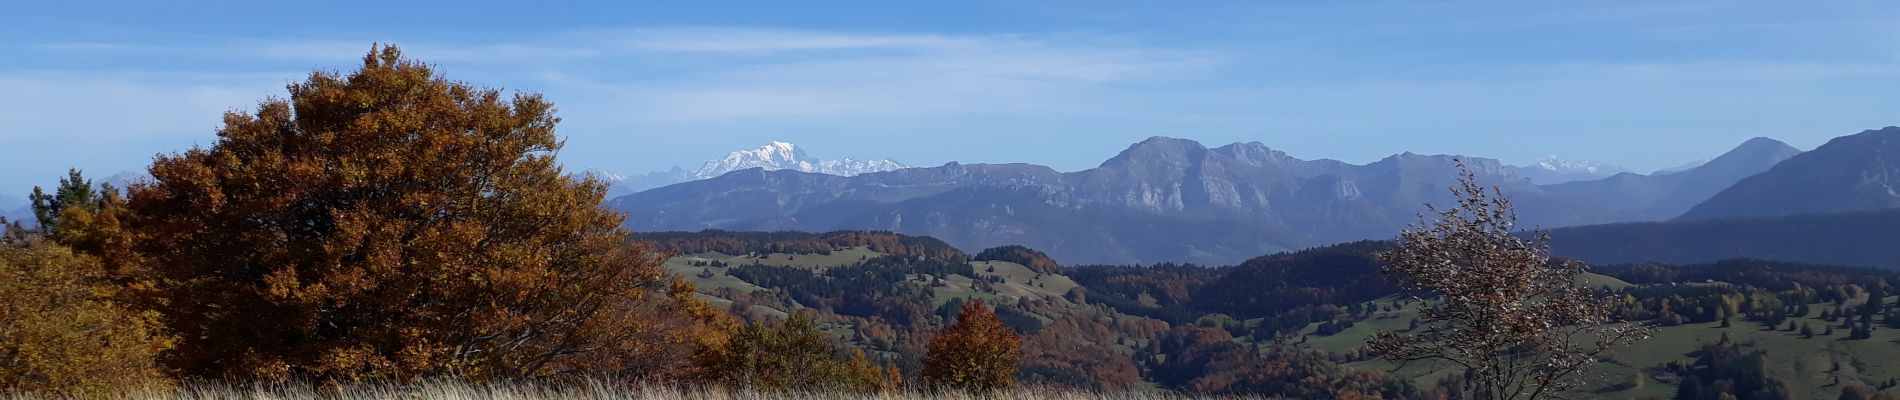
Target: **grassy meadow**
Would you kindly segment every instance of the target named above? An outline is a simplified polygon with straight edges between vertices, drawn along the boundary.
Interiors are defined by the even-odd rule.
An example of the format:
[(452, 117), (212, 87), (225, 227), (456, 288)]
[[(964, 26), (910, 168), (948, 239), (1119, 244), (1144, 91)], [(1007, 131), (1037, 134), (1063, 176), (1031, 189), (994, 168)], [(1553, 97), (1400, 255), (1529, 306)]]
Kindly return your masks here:
[(0, 394), (1, 400), (71, 399), (146, 400), (226, 400), (245, 399), (268, 400), (957, 400), (1144, 400), (1241, 399), (1250, 397), (1221, 397), (1193, 396), (1164, 392), (1097, 393), (1054, 389), (1023, 388), (992, 394), (905, 392), (883, 393), (827, 392), (761, 392), (712, 388), (657, 386), (620, 386), (593, 380), (570, 381), (553, 384), (478, 384), (453, 380), (432, 380), (410, 385), (374, 384), (318, 388), (300, 384), (270, 385), (189, 384), (175, 387), (129, 387), (117, 392), (54, 398)]
[[(1646, 369), (1673, 361), (1690, 361), (1701, 344), (1717, 342), (1725, 335), (1746, 349), (1765, 351), (1771, 375), (1787, 380), (1793, 393), (1807, 399), (1835, 399), (1843, 384), (1856, 383), (1871, 386), (1900, 376), (1900, 369), (1900, 329), (1876, 329), (1870, 339), (1848, 339), (1848, 329), (1837, 328), (1831, 336), (1802, 337), (1798, 331), (1788, 331), (1783, 327), (1769, 329), (1757, 323), (1738, 319), (1726, 328), (1718, 322), (1694, 323), (1657, 328), (1651, 338), (1613, 352), (1609, 358), (1590, 373), (1595, 386), (1588, 392), (1596, 398), (1673, 398), (1676, 384)], [(1383, 313), (1334, 335), (1311, 335), (1297, 345), (1303, 348), (1344, 353), (1360, 347), (1376, 331), (1404, 331), (1417, 313), (1407, 310)], [(1433, 386), (1443, 367), (1430, 363), (1416, 363), (1402, 367), (1380, 359), (1347, 363), (1353, 367), (1395, 372), (1412, 378), (1423, 387)], [(1827, 323), (1813, 315), (1790, 320), (1813, 325), (1819, 331)], [(1643, 384), (1631, 389), (1614, 387), (1640, 378)], [(1592, 281), (1616, 286), (1614, 278), (1595, 276)], [(1864, 294), (1861, 299), (1848, 302), (1850, 306), (1866, 302)], [(1817, 310), (1834, 304), (1811, 304)], [(1315, 327), (1310, 327), (1303, 333), (1313, 333)]]

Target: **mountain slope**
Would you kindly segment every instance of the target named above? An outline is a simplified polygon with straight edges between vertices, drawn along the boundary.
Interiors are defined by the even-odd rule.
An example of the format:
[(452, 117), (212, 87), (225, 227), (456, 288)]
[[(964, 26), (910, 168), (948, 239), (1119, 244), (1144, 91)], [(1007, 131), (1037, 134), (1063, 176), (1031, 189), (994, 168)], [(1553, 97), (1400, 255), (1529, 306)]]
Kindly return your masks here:
[(1888, 127), (1833, 139), (1812, 151), (1793, 157), (1760, 174), (1744, 179), (1695, 207), (1679, 218), (1686, 220), (1748, 217), (1768, 217), (1801, 214), (1883, 209), (1900, 207), (1900, 127)]
[(31, 224), (35, 222), (31, 210), (30, 204), (24, 197), (16, 197), (8, 195), (0, 194), (0, 217), (8, 221), (20, 221), (26, 224)]
[(29, 205), (28, 201), (24, 198), (6, 194), (0, 194), (0, 211), (10, 211)]
[(1754, 138), (1709, 161), (1684, 170), (1646, 175), (1623, 173), (1599, 180), (1571, 182), (1541, 187), (1546, 191), (1557, 196), (1601, 205), (1629, 213), (1633, 217), (1619, 222), (1669, 219), (1679, 215), (1731, 185), (1745, 178), (1768, 170), (1783, 161), (1801, 152), (1782, 142), (1766, 138)]
[(1551, 229), (1553, 254), (1576, 258), (1595, 264), (1614, 264), (1647, 262), (1693, 263), (1740, 258), (1895, 269), (1900, 269), (1900, 240), (1900, 209), (1758, 218), (1742, 218), (1613, 224)]

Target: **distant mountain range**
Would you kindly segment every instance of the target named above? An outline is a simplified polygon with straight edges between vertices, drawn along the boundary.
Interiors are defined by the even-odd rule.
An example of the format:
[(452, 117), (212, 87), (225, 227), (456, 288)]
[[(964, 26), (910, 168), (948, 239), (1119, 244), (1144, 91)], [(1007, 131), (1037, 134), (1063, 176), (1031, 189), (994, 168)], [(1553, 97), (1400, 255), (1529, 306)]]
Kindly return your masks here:
[(588, 171), (611, 184), (609, 192), (610, 198), (658, 187), (684, 182), (713, 178), (735, 171), (756, 168), (767, 170), (787, 170), (841, 176), (852, 176), (865, 173), (888, 171), (909, 167), (894, 160), (862, 160), (850, 157), (828, 160), (811, 157), (794, 144), (775, 140), (769, 144), (752, 150), (733, 151), (721, 159), (707, 161), (696, 170), (687, 170), (677, 166), (669, 170), (630, 175), (597, 170)]
[[(1542, 185), (1525, 176), (1527, 167), (1511, 167), (1487, 158), (1403, 153), (1361, 166), (1334, 160), (1303, 160), (1258, 143), (1237, 143), (1211, 148), (1190, 140), (1156, 137), (1135, 144), (1093, 169), (1066, 173), (1033, 164), (951, 164), (845, 176), (756, 168), (614, 198), (608, 205), (629, 213), (628, 227), (643, 231), (720, 229), (816, 231), (870, 229), (936, 237), (968, 250), (1010, 244), (1026, 245), (1072, 263), (1099, 264), (1149, 263), (1162, 261), (1230, 264), (1262, 253), (1356, 240), (1389, 238), (1415, 220), (1426, 204), (1447, 204), (1460, 160), (1485, 184), (1498, 186), (1513, 196), (1523, 226), (1554, 227), (1670, 219), (1740, 179), (1767, 170), (1800, 151), (1772, 139), (1753, 139), (1706, 163), (1678, 171), (1648, 175), (1620, 172), (1602, 179)], [(1620, 168), (1550, 159), (1532, 168), (1550, 173), (1544, 181), (1556, 181), (1566, 174), (1603, 174)]]

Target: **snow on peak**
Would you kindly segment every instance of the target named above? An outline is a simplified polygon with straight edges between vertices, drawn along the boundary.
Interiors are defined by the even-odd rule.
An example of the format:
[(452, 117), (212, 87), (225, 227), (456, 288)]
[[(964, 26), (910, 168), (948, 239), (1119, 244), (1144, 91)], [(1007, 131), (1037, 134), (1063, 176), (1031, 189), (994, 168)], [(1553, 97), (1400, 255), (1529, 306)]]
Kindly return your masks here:
[(724, 158), (707, 162), (693, 173), (693, 179), (706, 179), (716, 177), (734, 171), (755, 168), (762, 168), (768, 170), (794, 170), (804, 172), (846, 176), (906, 168), (909, 166), (890, 160), (859, 160), (849, 157), (832, 160), (823, 160), (808, 156), (794, 144), (782, 141), (774, 141), (769, 144), (756, 149), (731, 152)]
[(1628, 170), (1616, 166), (1588, 161), (1571, 161), (1565, 160), (1555, 155), (1549, 155), (1537, 159), (1535, 163), (1525, 166), (1511, 166), (1506, 168), (1520, 177), (1529, 179), (1532, 183), (1541, 185), (1583, 180), (1591, 180), (1605, 178)]
[(603, 182), (610, 184), (620, 183), (629, 179), (629, 175), (600, 169), (588, 169), (583, 172), (583, 175), (593, 177)]
[(1598, 174), (1620, 171), (1620, 168), (1590, 161), (1566, 161), (1555, 155), (1548, 155), (1537, 159), (1536, 166), (1550, 172), (1571, 173)]

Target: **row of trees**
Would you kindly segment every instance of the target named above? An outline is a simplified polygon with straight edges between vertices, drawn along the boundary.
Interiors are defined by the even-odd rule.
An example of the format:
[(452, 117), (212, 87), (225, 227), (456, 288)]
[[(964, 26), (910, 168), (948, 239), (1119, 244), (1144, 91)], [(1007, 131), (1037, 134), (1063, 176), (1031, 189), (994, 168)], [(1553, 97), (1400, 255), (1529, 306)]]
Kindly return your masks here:
[[(124, 189), (95, 186), (74, 171), (53, 193), (34, 192), (35, 229), (10, 224), (0, 258), (0, 390), (38, 392), (101, 391), (118, 384), (173, 378), (351, 382), (371, 379), (405, 381), (435, 376), (519, 380), (581, 375), (651, 380), (753, 384), (759, 356), (806, 358), (780, 361), (816, 368), (865, 389), (890, 388), (890, 373), (862, 357), (836, 357), (826, 341), (797, 319), (773, 329), (739, 323), (694, 298), (691, 285), (661, 269), (666, 254), (630, 241), (619, 214), (599, 207), (606, 185), (563, 173), (554, 156), (560, 148), (553, 105), (534, 93), (512, 95), (448, 80), (391, 47), (378, 47), (364, 57), (362, 69), (346, 74), (320, 71), (289, 87), (289, 98), (264, 100), (254, 113), (227, 113), (214, 145), (155, 157), (148, 180)], [(973, 303), (956, 325), (937, 337), (922, 377), (932, 386), (988, 390), (1008, 383), (1019, 341), (981, 303)]]

